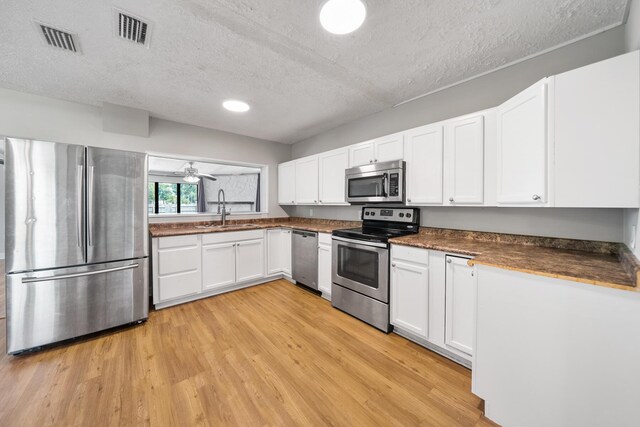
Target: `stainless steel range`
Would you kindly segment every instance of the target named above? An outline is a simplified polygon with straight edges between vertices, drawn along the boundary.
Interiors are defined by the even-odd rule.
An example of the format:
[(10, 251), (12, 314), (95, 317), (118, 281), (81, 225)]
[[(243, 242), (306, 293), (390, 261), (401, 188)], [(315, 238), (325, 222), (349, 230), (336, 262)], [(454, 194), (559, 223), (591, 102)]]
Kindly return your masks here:
[(363, 227), (359, 228), (335, 230), (332, 234), (332, 305), (337, 308), (385, 332), (389, 332), (393, 329), (389, 321), (389, 239), (419, 232), (419, 208), (395, 207), (362, 207)]

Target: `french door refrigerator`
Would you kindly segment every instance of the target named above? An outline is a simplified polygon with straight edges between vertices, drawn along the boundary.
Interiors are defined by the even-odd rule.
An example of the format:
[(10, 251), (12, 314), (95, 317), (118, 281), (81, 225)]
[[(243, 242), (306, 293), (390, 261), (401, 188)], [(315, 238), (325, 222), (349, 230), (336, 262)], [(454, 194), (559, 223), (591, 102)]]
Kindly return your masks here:
[(141, 321), (148, 317), (147, 159), (147, 154), (25, 139), (7, 138), (5, 142), (6, 269), (7, 353), (13, 354), (125, 324)]

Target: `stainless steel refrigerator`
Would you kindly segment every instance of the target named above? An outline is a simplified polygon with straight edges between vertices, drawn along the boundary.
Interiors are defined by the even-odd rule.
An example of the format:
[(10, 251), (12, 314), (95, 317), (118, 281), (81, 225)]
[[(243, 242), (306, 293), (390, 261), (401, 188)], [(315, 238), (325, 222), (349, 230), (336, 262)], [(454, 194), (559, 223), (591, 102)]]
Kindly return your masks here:
[(147, 158), (147, 154), (7, 137), (5, 141), (6, 276), (7, 306), (7, 352), (12, 354), (121, 325), (145, 320), (148, 314)]

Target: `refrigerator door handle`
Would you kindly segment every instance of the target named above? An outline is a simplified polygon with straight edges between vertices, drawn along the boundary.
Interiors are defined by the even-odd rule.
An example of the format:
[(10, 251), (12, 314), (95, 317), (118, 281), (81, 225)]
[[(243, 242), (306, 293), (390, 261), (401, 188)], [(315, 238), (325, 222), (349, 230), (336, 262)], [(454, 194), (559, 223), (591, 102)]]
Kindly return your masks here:
[(78, 165), (77, 168), (77, 188), (76, 186), (77, 194), (76, 212), (77, 218), (76, 217), (77, 227), (77, 237), (78, 247), (82, 248), (83, 244), (82, 222), (83, 212), (82, 202), (83, 198), (82, 196), (84, 177), (84, 169), (82, 165)]
[(32, 277), (22, 278), (22, 283), (24, 284), (41, 282), (48, 281), (52, 281), (61, 280), (80, 277), (91, 276), (108, 273), (132, 269), (139, 267), (139, 263), (135, 263), (130, 265), (124, 266), (105, 269), (101, 270), (78, 273), (59, 275), (55, 276), (39, 277)]
[(87, 224), (88, 232), (88, 245), (93, 247), (93, 209), (94, 199), (93, 195), (94, 189), (94, 166), (88, 166), (88, 180), (87, 189), (88, 209), (87, 216), (88, 226)]

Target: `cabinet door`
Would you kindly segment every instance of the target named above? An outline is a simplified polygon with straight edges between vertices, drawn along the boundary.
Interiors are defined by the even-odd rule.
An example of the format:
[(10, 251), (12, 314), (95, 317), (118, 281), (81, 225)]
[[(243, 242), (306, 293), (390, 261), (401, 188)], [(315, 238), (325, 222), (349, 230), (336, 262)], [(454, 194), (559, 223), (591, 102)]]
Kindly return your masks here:
[(392, 260), (391, 277), (391, 323), (396, 326), (406, 330), (424, 339), (428, 339), (428, 267), (416, 264), (413, 264)]
[(640, 207), (640, 192), (637, 185), (640, 174), (640, 84), (640, 53), (636, 51), (554, 76), (554, 151), (553, 195), (555, 207)]
[(319, 165), (319, 204), (346, 204), (345, 197), (345, 171), (349, 166), (349, 154), (347, 149), (341, 149), (321, 154), (318, 159)]
[(374, 142), (374, 156), (373, 161), (374, 163), (398, 160), (404, 159), (404, 134), (402, 133), (395, 134), (376, 139)]
[(154, 285), (154, 304), (199, 293), (202, 289), (201, 248), (198, 236), (194, 235), (157, 238), (154, 248), (154, 280), (158, 281)]
[(236, 282), (236, 273), (235, 269), (236, 261), (236, 256), (235, 249), (236, 243), (231, 242), (219, 244), (203, 246), (202, 251), (203, 278), (202, 286), (204, 291), (232, 285)]
[(484, 199), (484, 116), (476, 116), (469, 118), (452, 122), (447, 125), (447, 139), (446, 143), (448, 148), (447, 164), (448, 170), (447, 197), (449, 205), (460, 204), (482, 204)]
[(283, 269), (284, 259), (284, 230), (276, 229), (271, 230), (267, 230), (267, 274), (270, 275), (281, 273)]
[(473, 354), (473, 344), (475, 324), (475, 294), (476, 280), (474, 276), (474, 269), (466, 263), (469, 259), (451, 256), (446, 256), (447, 265), (446, 272), (446, 309), (445, 332), (445, 344), (470, 356)]
[(331, 253), (331, 245), (320, 244), (318, 247), (318, 289), (324, 294), (330, 295), (332, 282), (331, 275), (331, 264), (332, 260)]
[(289, 162), (278, 165), (278, 204), (295, 204), (295, 185), (296, 181), (295, 170), (295, 162)]
[(255, 239), (236, 243), (236, 280), (238, 283), (257, 279), (264, 277), (264, 239)]
[(374, 159), (374, 147), (372, 142), (368, 142), (349, 147), (349, 161), (350, 167), (362, 166), (368, 164), (373, 163)]
[(291, 234), (291, 230), (283, 230), (282, 244), (283, 244), (283, 260), (282, 269), (284, 274), (291, 277), (292, 271), (291, 272), (292, 265), (292, 253)]
[(317, 204), (318, 198), (318, 156), (312, 156), (314, 157), (305, 158), (295, 161), (295, 200), (297, 204)]
[(408, 131), (405, 137), (405, 157), (407, 174), (406, 183), (406, 189), (407, 203), (412, 205), (429, 204), (443, 204), (443, 127), (439, 125), (430, 125)]
[(498, 156), (498, 181), (497, 200), (498, 204), (545, 204), (547, 200), (547, 148), (548, 144), (547, 123), (547, 78), (514, 97), (497, 108), (498, 136), (497, 140)]

